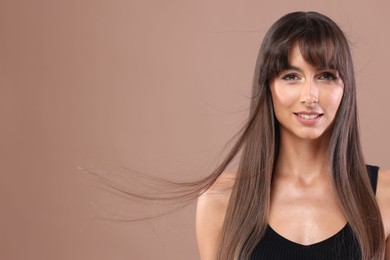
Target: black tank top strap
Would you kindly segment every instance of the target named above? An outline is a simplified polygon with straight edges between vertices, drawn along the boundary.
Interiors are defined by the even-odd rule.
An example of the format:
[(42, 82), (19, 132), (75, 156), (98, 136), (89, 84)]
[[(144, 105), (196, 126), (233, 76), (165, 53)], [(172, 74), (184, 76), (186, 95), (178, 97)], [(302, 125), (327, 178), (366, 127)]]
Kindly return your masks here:
[(378, 172), (379, 168), (378, 166), (366, 165), (367, 167), (368, 172), (370, 180), (374, 194), (376, 193), (377, 184), (378, 178)]

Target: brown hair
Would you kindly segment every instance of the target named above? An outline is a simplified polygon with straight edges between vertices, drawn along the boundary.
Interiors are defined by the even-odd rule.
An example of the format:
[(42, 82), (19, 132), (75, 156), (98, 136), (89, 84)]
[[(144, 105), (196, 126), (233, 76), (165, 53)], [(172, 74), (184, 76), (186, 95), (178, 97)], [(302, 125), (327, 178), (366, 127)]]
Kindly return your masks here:
[[(268, 218), (271, 185), (273, 170), (278, 157), (279, 139), (278, 125), (274, 115), (269, 87), (270, 80), (288, 66), (288, 55), (294, 45), (298, 44), (304, 59), (314, 67), (337, 69), (344, 84), (344, 94), (331, 131), (328, 152), (328, 162), (333, 172), (333, 186), (336, 191), (344, 213), (360, 245), (363, 259), (380, 259), (384, 257), (385, 243), (383, 227), (380, 212), (371, 188), (365, 163), (362, 154), (359, 137), (354, 70), (348, 43), (342, 31), (330, 18), (315, 12), (296, 12), (285, 15), (273, 24), (265, 36), (258, 56), (253, 85), (251, 106), (249, 119), (235, 148), (243, 147), (236, 182), (233, 189), (224, 224), (218, 254), (218, 259), (247, 259), (254, 248), (264, 233)], [(232, 153), (237, 154), (237, 150), (233, 149)], [(213, 174), (220, 174), (219, 170)]]
[[(293, 46), (297, 43), (305, 60), (315, 67), (337, 69), (344, 84), (344, 93), (330, 135), (328, 158), (329, 165), (333, 172), (333, 180), (332, 184), (337, 194), (344, 213), (348, 222), (356, 236), (360, 246), (363, 259), (380, 259), (384, 257), (385, 244), (384, 233), (380, 212), (370, 184), (366, 167), (362, 153), (359, 137), (355, 80), (352, 59), (348, 43), (342, 31), (330, 18), (315, 12), (294, 12), (284, 16), (274, 23), (265, 36), (260, 49), (257, 61), (253, 85), (249, 119), (237, 143), (228, 158), (237, 153), (241, 145), (243, 149), (238, 171), (237, 179), (234, 185), (225, 220), (218, 253), (218, 259), (247, 259), (264, 233), (267, 222), (270, 203), (270, 194), (273, 169), (278, 157), (279, 139), (278, 124), (274, 116), (269, 85), (270, 80), (288, 66), (288, 59), (289, 53)], [(213, 174), (221, 174), (218, 170)]]
[(255, 246), (263, 236), (268, 220), (272, 177), (279, 150), (279, 134), (278, 123), (275, 118), (269, 84), (270, 80), (288, 66), (289, 52), (297, 43), (305, 60), (315, 67), (336, 69), (344, 83), (344, 93), (332, 127), (329, 132), (328, 163), (333, 174), (332, 185), (337, 194), (343, 212), (359, 243), (363, 260), (384, 259), (385, 241), (381, 215), (371, 187), (361, 148), (359, 136), (354, 70), (348, 42), (340, 28), (330, 18), (315, 12), (294, 12), (283, 16), (270, 27), (263, 40), (258, 56), (255, 71), (249, 117), (242, 129), (236, 136), (237, 140), (222, 163), (207, 177), (199, 181), (184, 183), (170, 182), (165, 180), (150, 178), (154, 185), (163, 184), (179, 189), (164, 197), (124, 191), (112, 185), (114, 189), (119, 190), (130, 196), (149, 200), (172, 200), (177, 199), (187, 202), (195, 199), (213, 185), (213, 184), (241, 150), (239, 166), (227, 210), (218, 249), (217, 260), (236, 259), (248, 259)]

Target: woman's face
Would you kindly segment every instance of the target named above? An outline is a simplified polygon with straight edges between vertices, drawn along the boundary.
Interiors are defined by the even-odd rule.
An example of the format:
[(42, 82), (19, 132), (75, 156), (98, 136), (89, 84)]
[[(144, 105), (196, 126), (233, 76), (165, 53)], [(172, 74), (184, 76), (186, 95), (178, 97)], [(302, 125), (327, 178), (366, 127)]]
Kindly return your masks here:
[(319, 138), (332, 123), (334, 119), (342, 98), (344, 86), (343, 81), (340, 79), (337, 71), (330, 69), (319, 69), (314, 67), (305, 61), (302, 56), (297, 44), (291, 51), (289, 57), (289, 68), (283, 71), (270, 82), (270, 86), (275, 114), (280, 126), (280, 134), (294, 136), (303, 139), (313, 140)]

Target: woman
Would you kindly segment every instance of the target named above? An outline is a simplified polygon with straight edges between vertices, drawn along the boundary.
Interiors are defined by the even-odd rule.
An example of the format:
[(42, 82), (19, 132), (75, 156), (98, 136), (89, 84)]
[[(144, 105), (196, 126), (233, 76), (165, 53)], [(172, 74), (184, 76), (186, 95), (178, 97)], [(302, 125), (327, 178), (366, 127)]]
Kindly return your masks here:
[[(268, 31), (261, 46), (256, 66), (249, 118), (236, 144), (224, 162), (207, 180), (209, 184), (198, 199), (196, 228), (201, 260), (255, 259), (390, 259), (390, 172), (366, 165), (362, 155), (358, 129), (354, 71), (348, 43), (340, 28), (328, 17), (314, 12), (294, 12), (286, 15), (277, 21)], [(242, 152), (237, 173), (222, 172), (242, 147)]]

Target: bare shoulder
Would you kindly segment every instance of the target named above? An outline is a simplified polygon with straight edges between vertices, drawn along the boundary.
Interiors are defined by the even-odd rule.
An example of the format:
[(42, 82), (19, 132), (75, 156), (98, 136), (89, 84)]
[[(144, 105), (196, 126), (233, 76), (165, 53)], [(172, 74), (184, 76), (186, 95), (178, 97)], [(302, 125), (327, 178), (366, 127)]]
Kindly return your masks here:
[(380, 169), (378, 175), (378, 182), (376, 196), (378, 203), (379, 206), (381, 211), (382, 217), (385, 227), (386, 236), (389, 237), (390, 231), (390, 169)]
[(217, 254), (218, 245), (221, 232), (226, 212), (230, 197), (231, 191), (235, 181), (236, 173), (224, 172), (219, 176), (217, 180), (209, 189), (199, 196), (197, 203), (196, 226), (197, 240), (201, 258), (203, 260), (215, 259)]

